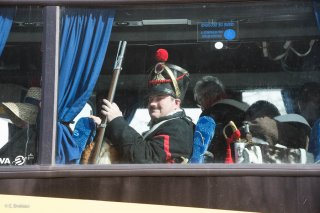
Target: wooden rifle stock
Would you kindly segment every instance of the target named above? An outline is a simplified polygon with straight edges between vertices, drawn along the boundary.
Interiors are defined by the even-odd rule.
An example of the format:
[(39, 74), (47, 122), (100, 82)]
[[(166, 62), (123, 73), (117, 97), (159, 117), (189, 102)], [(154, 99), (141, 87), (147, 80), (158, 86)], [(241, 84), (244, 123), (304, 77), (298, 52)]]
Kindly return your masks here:
[[(125, 41), (120, 41), (119, 43), (116, 61), (115, 62), (112, 79), (107, 98), (108, 101), (113, 102), (118, 80), (122, 67), (122, 63), (126, 47), (127, 42)], [(91, 159), (91, 163), (95, 164), (96, 163), (97, 163), (100, 152), (105, 132), (106, 121), (106, 117), (104, 115), (102, 118), (101, 125), (104, 128), (99, 128), (97, 129), (97, 133), (94, 140), (95, 141), (95, 145), (93, 151), (93, 153)]]

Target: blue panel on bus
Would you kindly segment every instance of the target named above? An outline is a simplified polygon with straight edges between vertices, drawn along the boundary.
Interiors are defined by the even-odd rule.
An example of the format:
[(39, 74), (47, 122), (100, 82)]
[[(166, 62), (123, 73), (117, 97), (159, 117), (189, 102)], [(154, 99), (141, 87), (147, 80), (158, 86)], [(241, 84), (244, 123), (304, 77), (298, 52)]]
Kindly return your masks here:
[(225, 40), (229, 41), (233, 41), (238, 39), (238, 22), (234, 21), (212, 21), (210, 22), (199, 22), (197, 26), (197, 39), (199, 42), (216, 41), (225, 41)]

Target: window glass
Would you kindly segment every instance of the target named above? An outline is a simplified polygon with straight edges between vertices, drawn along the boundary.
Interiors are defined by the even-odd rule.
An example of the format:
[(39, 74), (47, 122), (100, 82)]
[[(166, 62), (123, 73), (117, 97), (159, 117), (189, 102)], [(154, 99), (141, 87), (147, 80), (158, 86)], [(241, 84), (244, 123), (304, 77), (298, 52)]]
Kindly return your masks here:
[(0, 132), (1, 136), (0, 149), (0, 165), (29, 165), (38, 163), (38, 146), (39, 124), (41, 93), (41, 58), (42, 52), (41, 47), (42, 29), (43, 25), (42, 16), (42, 9), (34, 7), (24, 7), (6, 8), (0, 7), (1, 39), (0, 43), (3, 44), (3, 49), (0, 49), (0, 92), (1, 111), (0, 121), (1, 125)]
[(269, 102), (275, 105), (278, 109), (281, 115), (286, 114), (288, 114), (284, 105), (284, 101), (280, 89), (275, 89), (261, 90), (258, 89), (254, 90), (242, 91), (242, 100), (250, 105), (251, 105), (260, 100), (264, 100)]
[[(115, 94), (113, 100), (121, 110), (123, 119), (113, 118), (107, 124), (99, 158), (103, 156), (109, 159), (102, 159), (92, 163), (183, 163), (197, 162), (210, 163), (314, 163), (317, 159), (318, 140), (319, 98), (319, 50), (320, 52), (318, 10), (312, 3), (292, 2), (232, 3), (141, 6), (116, 8), (110, 38), (106, 36), (108, 44), (99, 76), (89, 97), (95, 116), (104, 118), (101, 112), (102, 100), (110, 97), (110, 91), (116, 82)], [(198, 116), (213, 119), (214, 123), (205, 128), (205, 134), (197, 132), (197, 126), (174, 139), (180, 130), (177, 126), (173, 134), (156, 128), (143, 140), (128, 125), (141, 134), (157, 123), (156, 114), (149, 116), (148, 107), (156, 99), (159, 108), (160, 101), (158, 92), (156, 98), (149, 93), (157, 84), (170, 85), (169, 90), (159, 89), (167, 95), (173, 91), (169, 96), (179, 99), (172, 78), (166, 68), (167, 63), (180, 87), (185, 94), (180, 106), (195, 125), (205, 121)], [(82, 163), (79, 160), (94, 137), (99, 134), (99, 119), (92, 119), (85, 124), (94, 123), (81, 140), (82, 151), (72, 160), (59, 163)], [(118, 81), (114, 81), (114, 71), (120, 41), (127, 41)], [(200, 80), (214, 83), (211, 77), (204, 76), (213, 76), (219, 80), (224, 88), (221, 93), (216, 89), (205, 89), (204, 84), (199, 85)], [(173, 144), (180, 140), (187, 141), (191, 130), (192, 143), (175, 148)], [(113, 161), (109, 151), (114, 149), (122, 158)], [(183, 83), (184, 76), (178, 75), (188, 71), (190, 80), (188, 86)], [(196, 141), (200, 139), (202, 152), (195, 156)], [(65, 120), (66, 127), (73, 121), (74, 115)], [(169, 135), (169, 139), (158, 139), (164, 135)], [(160, 117), (172, 114), (159, 112)], [(160, 125), (170, 125), (171, 120)], [(62, 16), (69, 11), (62, 9)], [(61, 150), (65, 154), (71, 150)], [(280, 153), (281, 157), (271, 153)], [(153, 122), (149, 123), (152, 116)]]

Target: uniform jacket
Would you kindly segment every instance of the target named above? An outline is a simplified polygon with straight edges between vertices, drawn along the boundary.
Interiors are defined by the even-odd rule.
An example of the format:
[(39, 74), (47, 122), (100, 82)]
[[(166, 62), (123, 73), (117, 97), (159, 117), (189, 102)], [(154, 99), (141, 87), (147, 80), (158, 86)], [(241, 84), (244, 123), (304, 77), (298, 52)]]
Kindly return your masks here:
[(108, 125), (106, 130), (109, 138), (121, 153), (124, 162), (133, 163), (179, 163), (186, 159), (190, 159), (192, 153), (194, 124), (192, 123), (191, 119), (187, 117), (184, 111), (180, 111), (172, 115), (163, 117), (162, 117), (153, 121), (150, 131), (143, 134), (145, 138), (127, 124), (123, 117), (118, 117), (112, 120)]
[[(217, 163), (224, 163), (224, 162), (226, 155), (227, 144), (222, 132), (223, 132), (223, 128), (231, 121), (235, 123), (237, 127), (241, 126), (244, 119), (245, 111), (231, 105), (227, 104), (216, 104), (202, 112), (200, 116), (211, 116), (214, 120), (216, 124), (216, 126), (214, 136), (210, 145), (208, 149), (214, 156), (214, 162)], [(232, 133), (227, 131), (227, 135), (230, 136), (231, 134)], [(234, 146), (231, 146), (232, 152), (234, 152), (233, 147)]]

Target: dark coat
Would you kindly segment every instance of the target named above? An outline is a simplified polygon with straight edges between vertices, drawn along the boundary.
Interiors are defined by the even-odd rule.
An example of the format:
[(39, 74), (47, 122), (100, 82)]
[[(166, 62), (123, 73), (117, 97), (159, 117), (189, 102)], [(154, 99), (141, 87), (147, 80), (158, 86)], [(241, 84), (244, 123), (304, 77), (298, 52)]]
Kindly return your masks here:
[(21, 156), (23, 156), (25, 160), (24, 164), (35, 164), (37, 161), (37, 130), (34, 125), (30, 125), (29, 128), (20, 128), (13, 126), (11, 126), (10, 131), (13, 136), (11, 137), (10, 138), (8, 142), (0, 149), (0, 158), (9, 158), (11, 163), (11, 165), (15, 165), (15, 161), (16, 157)]
[[(106, 130), (108, 134), (109, 138), (121, 153), (122, 155), (123, 162), (132, 163), (180, 163), (185, 159), (189, 159), (192, 153), (193, 141), (193, 128), (194, 126), (191, 120), (185, 115), (184, 111), (181, 111), (169, 116), (162, 117), (154, 121), (152, 127), (160, 123), (160, 125), (156, 127), (154, 131), (147, 135), (145, 138), (127, 124), (123, 117), (117, 117), (108, 124)], [(166, 121), (163, 123), (159, 122)], [(147, 131), (144, 135), (148, 133)]]
[[(244, 119), (245, 114), (245, 110), (241, 109), (229, 104), (220, 103), (214, 105), (208, 109), (204, 110), (200, 116), (211, 116), (216, 123), (215, 133), (211, 143), (208, 149), (214, 156), (214, 163), (224, 163), (226, 155), (227, 144), (225, 139), (223, 135), (223, 129), (231, 120), (235, 123), (238, 128), (241, 126)], [(232, 134), (228, 131), (227, 134), (229, 136)], [(244, 103), (239, 102), (240, 105)], [(233, 153), (233, 146), (231, 146)]]

